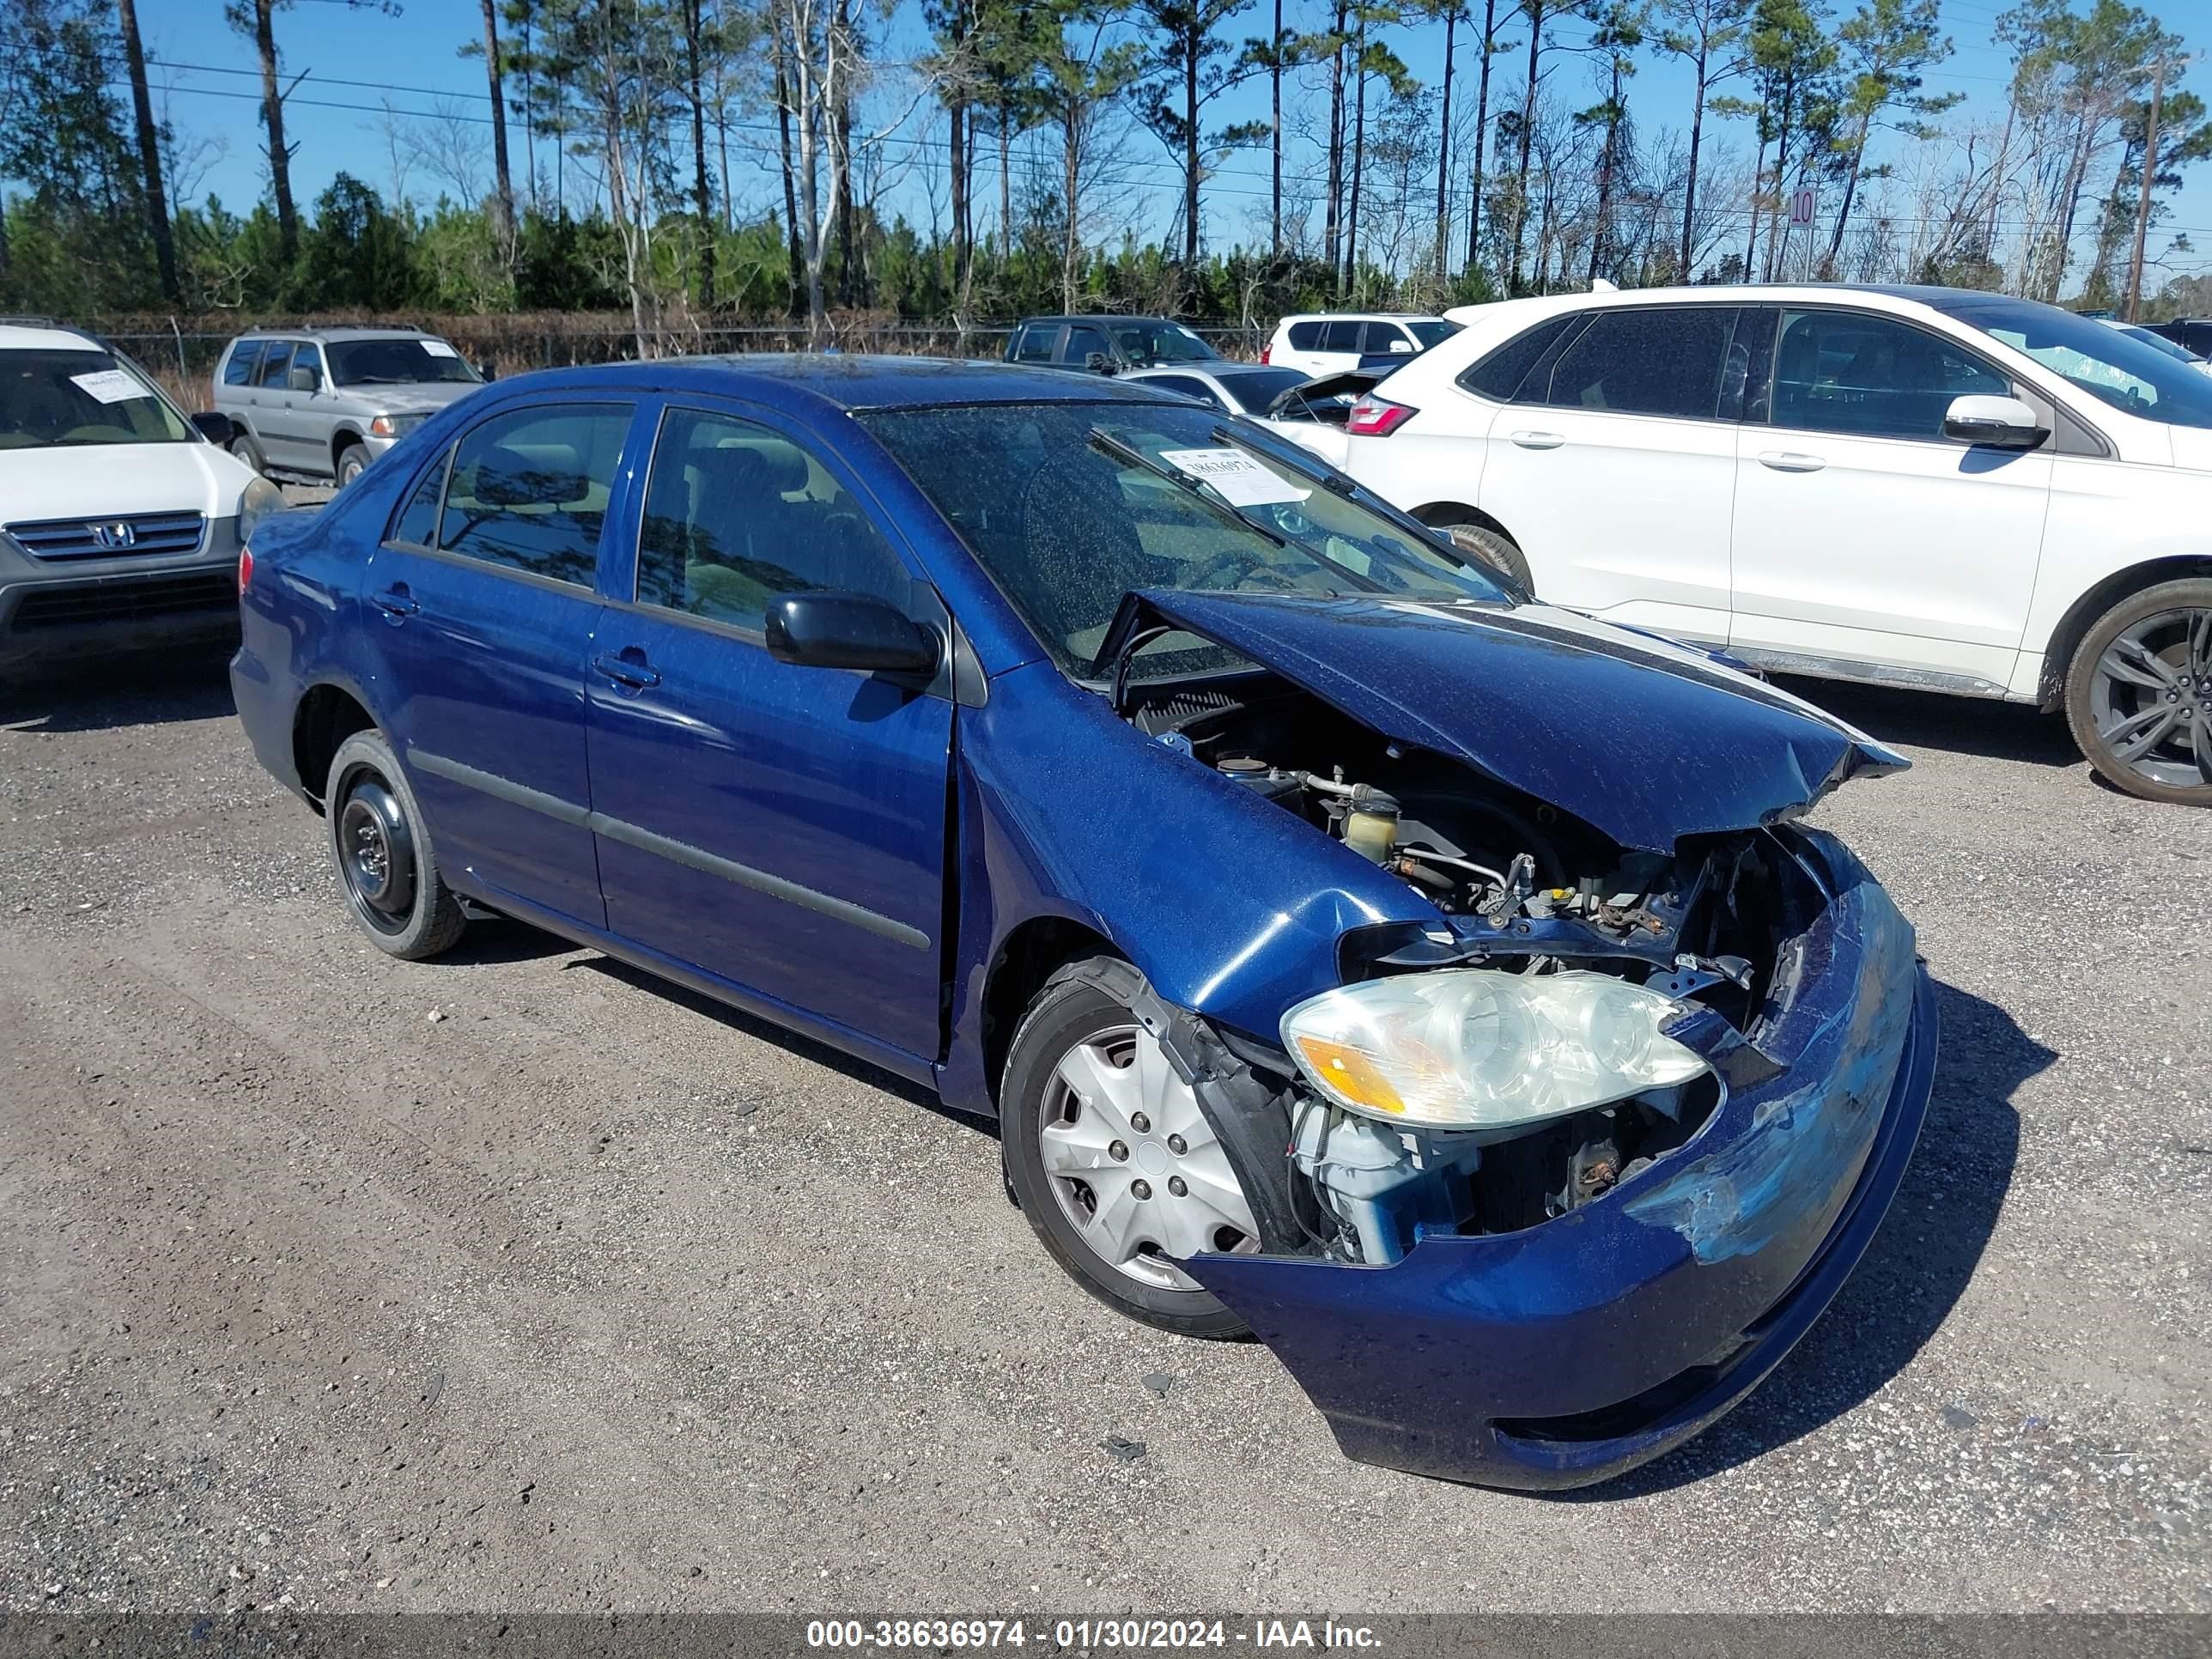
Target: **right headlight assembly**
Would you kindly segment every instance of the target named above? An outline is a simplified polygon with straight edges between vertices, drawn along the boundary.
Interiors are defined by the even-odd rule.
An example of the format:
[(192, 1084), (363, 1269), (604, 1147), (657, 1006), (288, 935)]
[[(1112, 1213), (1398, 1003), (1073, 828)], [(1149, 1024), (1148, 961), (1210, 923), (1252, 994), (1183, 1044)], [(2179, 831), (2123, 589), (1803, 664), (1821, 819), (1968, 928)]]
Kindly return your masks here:
[(1601, 974), (1581, 971), (1536, 975), (1468, 968), (1395, 976), (1334, 989), (1295, 1006), (1283, 1018), (1279, 1030), (1286, 1049), (1315, 1089), (1344, 1109), (1392, 1125), (1478, 1132), (1524, 1126), (1690, 1080), (1708, 1070), (1705, 1061), (1658, 1029), (1683, 1006), (1662, 994)]

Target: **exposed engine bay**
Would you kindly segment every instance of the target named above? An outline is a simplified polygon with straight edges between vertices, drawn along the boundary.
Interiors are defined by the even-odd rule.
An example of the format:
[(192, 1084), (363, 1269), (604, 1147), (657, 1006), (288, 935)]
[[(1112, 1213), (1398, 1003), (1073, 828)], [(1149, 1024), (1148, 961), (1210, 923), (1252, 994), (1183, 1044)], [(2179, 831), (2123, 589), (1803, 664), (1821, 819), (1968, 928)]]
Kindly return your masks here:
[[(1291, 1011), (1280, 1048), (1225, 1032), (1192, 1032), (1198, 1023), (1156, 1007), (1146, 1021), (1183, 1024), (1182, 1048), (1158, 1029), (1179, 1070), (1211, 1061), (1225, 1087), (1197, 1090), (1249, 1188), (1259, 1182), (1255, 1212), (1291, 1217), (1259, 1247), (1367, 1264), (1400, 1261), (1423, 1232), (1510, 1233), (1567, 1214), (1637, 1176), (1690, 1139), (1723, 1098), (1714, 1070), (1668, 1038), (1683, 1014), (1708, 1008), (1749, 1042), (1776, 975), (1795, 972), (1784, 943), (1803, 931), (1810, 893), (1784, 841), (1765, 830), (1685, 838), (1674, 856), (1625, 849), (1585, 823), (1452, 759), (1388, 739), (1284, 679), (1265, 673), (1128, 690), (1124, 713), (1139, 729), (1404, 881), (1434, 904), (1443, 924), (1348, 936), (1343, 992)], [(1379, 1073), (1370, 1036), (1378, 1018), (1399, 1032), (1397, 1051), (1425, 1052), (1406, 1031), (1432, 1033), (1452, 1060)], [(1482, 1065), (1497, 1075), (1498, 1100), (1487, 1108), (1455, 1097)], [(1419, 1092), (1441, 1075), (1454, 1085), (1433, 1102)]]

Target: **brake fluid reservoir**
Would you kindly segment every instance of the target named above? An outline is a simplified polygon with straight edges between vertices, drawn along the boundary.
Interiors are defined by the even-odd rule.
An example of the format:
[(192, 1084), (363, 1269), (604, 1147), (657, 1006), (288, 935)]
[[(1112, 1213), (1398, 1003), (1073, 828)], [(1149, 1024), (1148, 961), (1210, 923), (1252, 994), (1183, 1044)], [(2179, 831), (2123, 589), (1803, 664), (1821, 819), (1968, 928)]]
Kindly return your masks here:
[(1386, 793), (1364, 785), (1354, 787), (1344, 823), (1343, 841), (1347, 847), (1376, 865), (1385, 864), (1393, 854), (1400, 811), (1399, 803)]

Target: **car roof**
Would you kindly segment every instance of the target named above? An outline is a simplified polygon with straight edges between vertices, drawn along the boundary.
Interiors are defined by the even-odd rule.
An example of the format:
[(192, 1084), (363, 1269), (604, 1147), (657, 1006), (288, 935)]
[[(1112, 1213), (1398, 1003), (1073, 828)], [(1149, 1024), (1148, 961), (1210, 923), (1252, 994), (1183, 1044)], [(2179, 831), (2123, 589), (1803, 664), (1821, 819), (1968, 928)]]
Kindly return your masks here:
[(90, 350), (108, 351), (106, 344), (88, 332), (42, 319), (0, 319), (0, 349)]
[(304, 337), (319, 340), (354, 339), (414, 339), (438, 337), (410, 325), (316, 325), (291, 327), (278, 325), (258, 326), (245, 331), (237, 337), (240, 340)]
[(875, 355), (745, 354), (696, 356), (558, 368), (519, 375), (496, 383), (502, 390), (526, 386), (539, 391), (614, 385), (696, 391), (787, 404), (794, 393), (844, 410), (1020, 403), (1176, 402), (1176, 396), (1102, 376), (1074, 374), (1066, 369), (982, 361)]
[(1443, 321), (1449, 319), (1431, 313), (1364, 311), (1333, 311), (1334, 312), (1290, 313), (1279, 319), (1279, 326), (1293, 323), (1309, 321), (1347, 320), (1366, 321), (1370, 320), (1408, 322), (1418, 321)]
[(1158, 324), (1188, 329), (1190, 325), (1176, 319), (1148, 314), (1099, 313), (1064, 313), (1056, 315), (1034, 316), (1023, 319), (1019, 326), (1038, 324), (1087, 323), (1112, 324)]

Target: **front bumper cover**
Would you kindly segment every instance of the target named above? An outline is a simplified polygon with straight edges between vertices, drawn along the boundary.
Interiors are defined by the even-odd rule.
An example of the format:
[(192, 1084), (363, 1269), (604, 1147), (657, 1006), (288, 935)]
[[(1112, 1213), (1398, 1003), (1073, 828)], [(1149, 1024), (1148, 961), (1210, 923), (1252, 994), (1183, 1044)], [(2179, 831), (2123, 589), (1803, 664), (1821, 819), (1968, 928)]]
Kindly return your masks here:
[(240, 550), (236, 516), (210, 519), (201, 548), (188, 553), (40, 561), (0, 544), (0, 672), (125, 657), (154, 650), (220, 644), (238, 638), (237, 573)]
[(1741, 1401), (1812, 1326), (1865, 1251), (1902, 1179), (1929, 1104), (1938, 1032), (1933, 987), (1916, 958), (1912, 931), (1872, 878), (1832, 836), (1793, 830), (1790, 841), (1829, 901), (1800, 939), (1752, 1049), (1716, 1018), (1692, 1017), (1675, 1034), (1705, 1052), (1727, 1085), (1725, 1098), (1688, 1145), (1601, 1198), (1544, 1224), (1508, 1235), (1425, 1234), (1398, 1264), (1365, 1268), (1283, 1256), (1198, 1255), (1188, 1264), (1194, 1277), (1252, 1324), (1327, 1417), (1343, 1451), (1356, 1460), (1457, 1481), (1528, 1489), (1573, 1488), (1617, 1475), (1678, 1445)]

